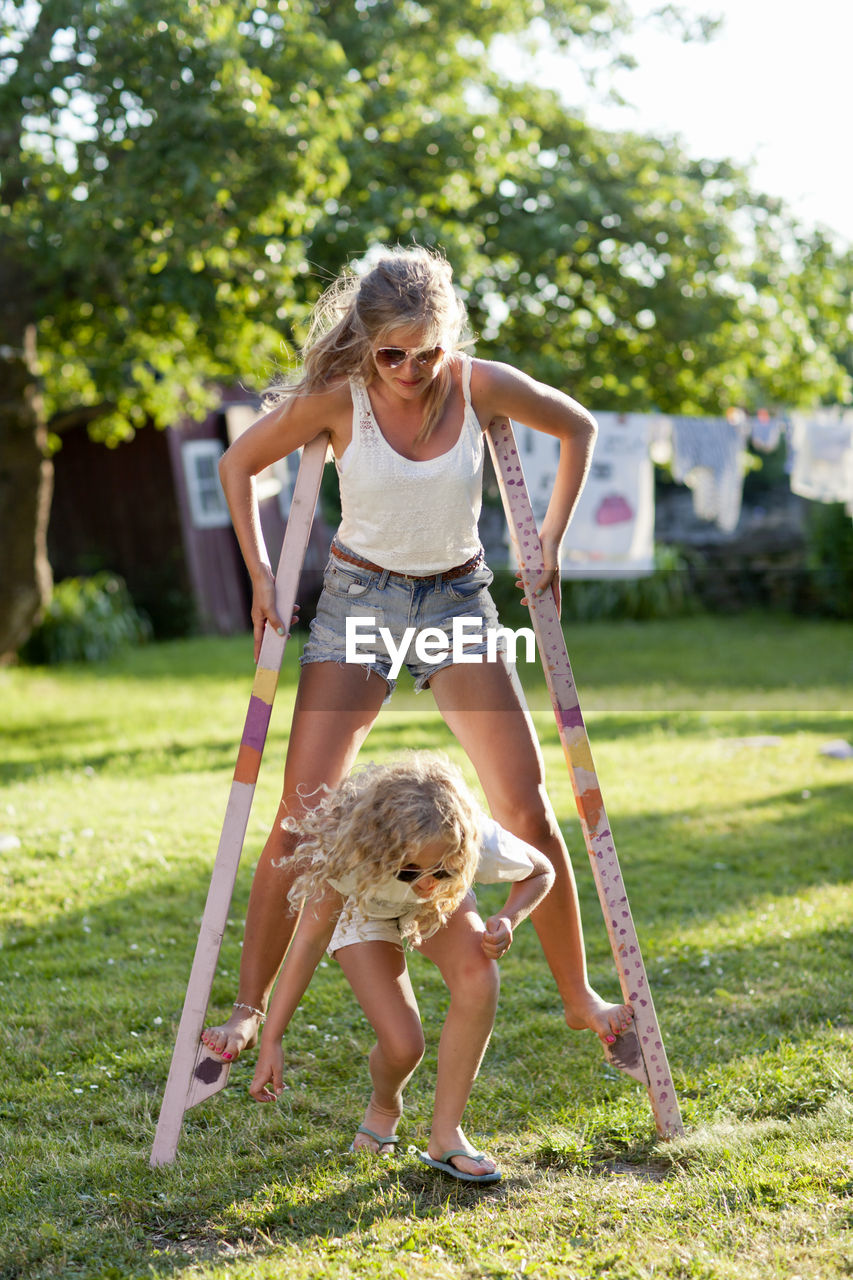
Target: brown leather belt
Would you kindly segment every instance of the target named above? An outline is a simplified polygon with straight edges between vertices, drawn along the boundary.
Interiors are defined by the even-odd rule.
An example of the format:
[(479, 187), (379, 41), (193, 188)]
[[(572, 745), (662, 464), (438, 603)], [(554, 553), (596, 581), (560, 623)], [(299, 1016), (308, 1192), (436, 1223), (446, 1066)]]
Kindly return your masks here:
[[(418, 581), (431, 579), (439, 577), (445, 580), (452, 580), (466, 575), (478, 567), (485, 557), (482, 549), (467, 561), (462, 564), (439, 573), (423, 575), (417, 575), (401, 573), (397, 571), (388, 570), (389, 576)], [(381, 573), (387, 572), (384, 567), (357, 556), (345, 550), (333, 541), (330, 550), (335, 557), (341, 560), (372, 572)]]

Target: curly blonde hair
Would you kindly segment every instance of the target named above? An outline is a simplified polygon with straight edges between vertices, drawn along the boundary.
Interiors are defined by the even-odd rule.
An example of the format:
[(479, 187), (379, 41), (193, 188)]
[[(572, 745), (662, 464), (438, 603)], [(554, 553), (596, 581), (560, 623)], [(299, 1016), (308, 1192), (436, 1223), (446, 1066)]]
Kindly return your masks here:
[(417, 439), (426, 441), (438, 421), (452, 385), (448, 359), (468, 341), (467, 311), (452, 285), (452, 268), (440, 252), (418, 246), (385, 249), (364, 275), (348, 267), (321, 296), (314, 309), (302, 356), (302, 375), (295, 383), (272, 386), (264, 397), (269, 404), (281, 403), (292, 397), (329, 390), (354, 377), (368, 385), (377, 377), (373, 353), (374, 344), (380, 344), (392, 331), (406, 326), (418, 330), (423, 347), (441, 345), (447, 355), (426, 393), (424, 420)]
[(410, 752), (393, 763), (360, 767), (334, 789), (324, 788), (320, 799), (301, 816), (285, 818), (283, 828), (299, 837), (296, 849), (286, 865), (296, 873), (287, 897), (295, 910), (332, 880), (345, 879), (353, 884), (346, 911), (364, 908), (378, 885), (394, 876), (418, 849), (438, 839), (446, 850), (441, 859), (442, 867), (453, 874), (435, 883), (435, 890), (415, 908), (406, 908), (400, 935), (413, 946), (439, 929), (460, 904), (474, 880), (480, 851), (482, 812), (458, 768), (440, 753)]

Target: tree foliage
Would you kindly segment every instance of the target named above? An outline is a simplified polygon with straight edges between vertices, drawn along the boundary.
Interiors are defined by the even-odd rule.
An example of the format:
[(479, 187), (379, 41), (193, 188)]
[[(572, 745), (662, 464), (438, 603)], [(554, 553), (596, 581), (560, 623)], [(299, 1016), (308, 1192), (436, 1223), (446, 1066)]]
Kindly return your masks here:
[[(299, 237), (311, 231), (325, 200), (339, 193), (349, 178), (339, 145), (358, 109), (340, 48), (326, 37), (305, 5), (268, 12), (259, 6), (159, 0), (45, 0), (19, 44), (0, 92), (0, 116), (10, 123), (3, 148), (2, 211), (7, 224), (2, 254), (27, 263), (31, 285), (20, 298), (21, 321), (37, 325), (42, 372), (50, 410), (109, 399), (124, 422), (167, 421), (201, 397), (210, 378), (229, 377), (252, 356), (256, 325), (267, 325), (288, 307), (294, 277), (305, 269)], [(19, 11), (23, 23), (36, 6)]]
[[(851, 259), (824, 237), (800, 234), (776, 202), (755, 195), (736, 168), (687, 157), (677, 142), (595, 130), (550, 92), (506, 79), (489, 60), (489, 44), (498, 35), (523, 38), (534, 18), (572, 60), (592, 45), (618, 56), (629, 21), (623, 0), (472, 0), (155, 0), (0, 0), (0, 354), (20, 392), (0, 414), (0, 449), (33, 479), (35, 430), (87, 412), (105, 439), (152, 419), (161, 425), (201, 409), (216, 381), (263, 383), (297, 338), (308, 309), (327, 279), (374, 242), (419, 240), (444, 246), (470, 305), (483, 353), (518, 362), (531, 373), (569, 388), (594, 406), (716, 411), (729, 404), (803, 403), (849, 395), (851, 358), (841, 274), (850, 285)], [(0, 536), (33, 521), (0, 482)]]

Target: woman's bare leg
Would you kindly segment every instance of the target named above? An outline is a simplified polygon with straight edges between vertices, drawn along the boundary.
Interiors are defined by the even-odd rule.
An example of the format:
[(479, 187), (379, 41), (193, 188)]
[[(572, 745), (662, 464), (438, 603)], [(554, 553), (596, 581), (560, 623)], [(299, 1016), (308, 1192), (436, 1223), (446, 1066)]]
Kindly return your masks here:
[[(353, 944), (336, 950), (335, 955), (365, 1015), (376, 1033), (377, 1041), (368, 1057), (373, 1090), (361, 1124), (381, 1136), (393, 1136), (403, 1111), (402, 1091), (422, 1058), (424, 1046), (423, 1033), (402, 947), (390, 942), (373, 941)], [(357, 1133), (353, 1142), (354, 1150), (368, 1150), (381, 1155), (389, 1154), (394, 1150), (392, 1145), (379, 1145), (369, 1134)]]
[(467, 753), (477, 773), (493, 817), (507, 829), (542, 851), (553, 864), (557, 876), (553, 888), (531, 917), (563, 1001), (567, 1024), (574, 1029), (592, 1028), (605, 1043), (631, 1025), (630, 1006), (605, 1002), (589, 985), (577, 891), (569, 856), (545, 788), (543, 761), (530, 716), (517, 695), (510, 674), (502, 662), (445, 667), (431, 679), (431, 687), (442, 716)]
[[(348, 774), (388, 692), (384, 679), (372, 672), (365, 677), (365, 668), (326, 662), (309, 664), (302, 668), (289, 737), (282, 797), (274, 822), (255, 871), (248, 904), (236, 1002), (264, 1011), (291, 938), (295, 922), (286, 899), (291, 880), (288, 869), (277, 865), (292, 852), (295, 838), (281, 829), (282, 818), (303, 812), (301, 793), (310, 805), (310, 794), (324, 783), (333, 788)], [(245, 1008), (237, 1007), (222, 1025), (206, 1028), (201, 1037), (206, 1046), (229, 1061), (257, 1042), (260, 1018)]]
[[(462, 1118), (494, 1025), (500, 982), (498, 965), (483, 954), (481, 943), (484, 926), (476, 910), (474, 897), (470, 893), (445, 926), (419, 946), (420, 951), (438, 966), (450, 994), (450, 1004), (440, 1037), (434, 1111), (427, 1153), (434, 1159), (441, 1159), (445, 1152), (460, 1149), (476, 1152), (466, 1140), (462, 1128)], [(497, 1166), (489, 1157), (479, 1161), (456, 1155), (452, 1162), (462, 1172), (478, 1175), (494, 1172)]]

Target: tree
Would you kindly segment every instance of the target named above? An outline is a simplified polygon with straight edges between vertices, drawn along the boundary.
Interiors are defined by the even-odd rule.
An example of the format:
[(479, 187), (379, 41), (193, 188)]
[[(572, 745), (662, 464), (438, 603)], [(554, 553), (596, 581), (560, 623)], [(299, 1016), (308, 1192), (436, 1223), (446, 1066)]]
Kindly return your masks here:
[(150, 418), (162, 424), (206, 404), (210, 383), (255, 365), (258, 343), (271, 354), (275, 319), (291, 312), (306, 265), (300, 237), (310, 231), (326, 201), (339, 196), (349, 176), (339, 150), (364, 90), (347, 79), (342, 51), (314, 19), (310, 8), (165, 0), (46, 0), (29, 6), (3, 4), (0, 70), (0, 379), (7, 392), (0, 403), (0, 531), (5, 565), (0, 592), (0, 654), (14, 648), (26, 635), (50, 578), (43, 549), (51, 471), (37, 389), (43, 387), (44, 412), (55, 422), (80, 411), (97, 422), (102, 436), (126, 432)]
[[(747, 175), (727, 161), (694, 160), (676, 141), (596, 130), (570, 113), (553, 93), (503, 82), (493, 75), (481, 84), (479, 107), (461, 109), (456, 85), (447, 99), (438, 78), (423, 110), (390, 112), (371, 95), (371, 118), (342, 147), (352, 172), (371, 172), (370, 184), (347, 192), (346, 202), (315, 228), (313, 255), (357, 253), (367, 225), (386, 239), (418, 237), (444, 244), (455, 264), (486, 353), (517, 362), (544, 380), (562, 384), (597, 408), (714, 414), (734, 405), (752, 409), (850, 398), (851, 379), (843, 351), (845, 279), (842, 252), (799, 230), (778, 201), (751, 190)], [(364, 72), (371, 89), (377, 89), (388, 66), (384, 56)]]

